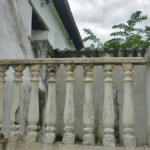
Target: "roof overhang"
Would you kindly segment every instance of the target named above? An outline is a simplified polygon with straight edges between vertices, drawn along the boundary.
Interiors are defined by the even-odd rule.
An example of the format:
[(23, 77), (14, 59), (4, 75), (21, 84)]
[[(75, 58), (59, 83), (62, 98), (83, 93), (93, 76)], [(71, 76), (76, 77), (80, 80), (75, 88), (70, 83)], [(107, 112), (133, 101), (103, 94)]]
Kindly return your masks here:
[(74, 19), (69, 5), (67, 0), (52, 0), (56, 9), (61, 20), (69, 36), (69, 40), (70, 39), (72, 40), (74, 45), (77, 50), (79, 50), (84, 47), (80, 34)]

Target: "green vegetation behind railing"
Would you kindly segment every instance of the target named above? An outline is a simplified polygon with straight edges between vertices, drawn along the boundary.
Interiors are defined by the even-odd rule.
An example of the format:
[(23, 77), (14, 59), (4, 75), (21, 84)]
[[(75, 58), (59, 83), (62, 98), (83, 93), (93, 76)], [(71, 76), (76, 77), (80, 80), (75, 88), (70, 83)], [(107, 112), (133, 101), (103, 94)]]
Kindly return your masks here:
[(102, 43), (98, 37), (95, 36), (91, 29), (83, 29), (87, 35), (88, 36), (83, 39), (83, 42), (91, 42), (90, 46), (86, 47), (86, 50), (95, 49), (99, 50), (101, 48), (112, 48), (116, 50), (123, 49), (127, 49), (125, 50), (132, 49), (141, 49), (146, 50), (150, 45), (150, 26), (146, 26), (143, 28), (138, 27), (138, 24), (148, 19), (147, 15), (143, 16), (141, 11), (137, 11), (133, 13), (130, 18), (126, 23), (121, 23), (112, 27), (114, 29), (120, 30), (121, 31), (114, 32), (109, 35), (115, 37), (109, 40), (104, 43)]

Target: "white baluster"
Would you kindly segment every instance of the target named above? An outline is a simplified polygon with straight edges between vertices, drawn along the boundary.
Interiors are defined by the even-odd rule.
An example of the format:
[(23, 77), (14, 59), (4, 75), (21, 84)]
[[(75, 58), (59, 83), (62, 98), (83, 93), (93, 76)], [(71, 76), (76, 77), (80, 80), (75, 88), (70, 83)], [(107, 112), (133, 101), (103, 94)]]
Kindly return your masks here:
[(112, 65), (104, 65), (103, 68), (105, 72), (104, 87), (104, 100), (103, 117), (104, 133), (103, 144), (104, 146), (113, 147), (115, 146), (114, 129), (114, 122), (115, 118), (114, 111), (113, 94), (112, 87), (113, 80), (112, 77), (113, 73), (112, 72), (114, 68), (114, 66)]
[(13, 67), (15, 71), (14, 74), (14, 78), (13, 82), (14, 80), (13, 96), (10, 112), (10, 121), (11, 125), (10, 128), (9, 141), (16, 141), (20, 139), (21, 139), (20, 130), (19, 132), (20, 128), (20, 109), (21, 93), (21, 85), (22, 81), (21, 77), (23, 76), (23, 73), (22, 73), (25, 68), (25, 66), (23, 65), (18, 65)]
[(64, 130), (65, 132), (63, 137), (63, 141), (61, 141), (65, 144), (73, 144), (75, 140), (74, 129), (75, 114), (74, 109), (74, 100), (73, 91), (74, 75), (74, 71), (76, 67), (75, 65), (67, 65), (65, 66), (66, 72), (66, 97), (65, 101), (64, 116), (64, 122), (65, 126)]
[(4, 79), (6, 75), (5, 72), (7, 71), (8, 67), (4, 65), (0, 65), (0, 137), (3, 137), (2, 130), (3, 115), (4, 113), (3, 105), (4, 101), (4, 89), (5, 79)]
[(93, 103), (92, 88), (93, 78), (92, 80), (93, 75), (92, 70), (93, 72), (94, 66), (93, 64), (88, 65), (83, 65), (85, 72), (85, 81), (84, 79), (85, 85), (85, 89), (84, 104), (83, 119), (84, 127), (85, 125), (84, 131), (85, 133), (83, 139), (83, 144), (88, 145), (94, 145), (95, 143), (95, 138), (93, 133), (94, 131), (95, 123), (95, 119)]
[(54, 131), (55, 132), (56, 116), (56, 81), (57, 83), (56, 78), (56, 73), (59, 67), (58, 65), (48, 65), (47, 68), (49, 74), (48, 85), (48, 96), (46, 106), (46, 112), (45, 117), (46, 127), (46, 131), (44, 139), (44, 143), (54, 143), (55, 139), (55, 135)]
[(25, 140), (31, 142), (36, 142), (37, 138), (37, 128), (38, 130), (37, 124), (39, 120), (39, 98), (38, 94), (39, 84), (39, 79), (41, 67), (41, 65), (33, 65), (30, 67), (31, 71), (31, 88), (30, 99), (28, 113), (28, 130), (27, 135), (25, 139)]
[(134, 112), (134, 106), (132, 94), (132, 84), (133, 80), (132, 79), (132, 75), (133, 65), (131, 64), (124, 64), (122, 65), (124, 72), (124, 96), (123, 113), (123, 120), (124, 132), (123, 143), (124, 141), (124, 146), (129, 147), (135, 147), (136, 145), (136, 140), (134, 134), (135, 115)]

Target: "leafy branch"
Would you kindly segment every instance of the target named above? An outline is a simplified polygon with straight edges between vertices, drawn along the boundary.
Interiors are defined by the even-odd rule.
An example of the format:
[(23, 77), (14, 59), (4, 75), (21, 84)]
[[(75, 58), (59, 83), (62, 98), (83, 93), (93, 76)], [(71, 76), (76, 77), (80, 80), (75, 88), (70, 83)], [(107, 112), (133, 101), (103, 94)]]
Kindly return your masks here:
[(130, 18), (126, 23), (121, 23), (112, 27), (114, 29), (120, 30), (121, 31), (114, 32), (109, 35), (115, 37), (107, 41), (103, 44), (99, 41), (101, 40), (95, 36), (93, 32), (89, 29), (83, 29), (88, 36), (83, 39), (83, 42), (88, 42), (88, 41), (92, 42), (90, 46), (86, 47), (87, 50), (94, 48), (94, 49), (98, 49), (102, 47), (105, 48), (113, 48), (117, 50), (120, 48), (125, 49), (127, 49), (126, 50), (130, 48), (135, 49), (142, 48), (143, 50), (147, 49), (150, 45), (150, 26), (146, 26), (143, 28), (136, 27), (138, 26), (136, 25), (148, 19), (147, 15), (143, 16), (141, 11), (137, 11), (133, 13)]
[(119, 48), (126, 49), (133, 48), (131, 49), (136, 49), (141, 48), (145, 50), (146, 49), (150, 46), (150, 42), (149, 44), (148, 39), (150, 32), (150, 27), (145, 27), (144, 29), (135, 27), (137, 24), (142, 22), (148, 19), (147, 16), (143, 16), (141, 11), (137, 11), (133, 13), (130, 18), (126, 23), (127, 24), (122, 23), (117, 25), (115, 25), (111, 28), (116, 29), (120, 29), (122, 30), (118, 32), (114, 32), (109, 35), (117, 37), (118, 40), (116, 42), (116, 38), (111, 39), (104, 43), (104, 48), (109, 48), (111, 47), (118, 50)]
[(85, 28), (83, 29), (88, 36), (83, 39), (83, 42), (87, 42), (88, 41), (92, 42), (89, 47), (86, 47), (86, 50), (95, 49), (97, 50), (102, 47), (102, 43), (101, 43), (99, 38), (96, 37), (92, 31), (92, 30)]

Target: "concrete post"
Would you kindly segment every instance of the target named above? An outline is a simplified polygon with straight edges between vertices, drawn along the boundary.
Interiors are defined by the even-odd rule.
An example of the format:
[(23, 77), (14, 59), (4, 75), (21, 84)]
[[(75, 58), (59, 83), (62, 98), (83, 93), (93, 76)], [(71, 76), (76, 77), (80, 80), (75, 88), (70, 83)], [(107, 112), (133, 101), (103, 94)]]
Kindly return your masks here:
[(5, 72), (7, 71), (8, 67), (4, 65), (0, 65), (0, 138), (2, 135), (2, 125), (3, 121), (4, 107), (3, 109), (4, 105), (3, 107), (4, 101), (4, 89), (5, 79), (4, 79), (6, 75)]
[(28, 132), (26, 137), (25, 140), (31, 142), (36, 142), (37, 138), (37, 128), (38, 130), (37, 124), (39, 120), (39, 98), (38, 94), (39, 84), (39, 79), (41, 67), (41, 65), (33, 65), (30, 67), (31, 71), (31, 90), (29, 106), (28, 113)]
[(61, 141), (65, 144), (73, 144), (75, 140), (74, 129), (75, 114), (74, 105), (73, 87), (74, 79), (74, 71), (76, 67), (75, 65), (67, 65), (65, 66), (66, 72), (66, 97), (65, 101), (64, 116), (64, 122), (65, 126), (64, 130), (65, 132), (63, 137), (63, 141)]
[(10, 110), (10, 121), (11, 125), (10, 128), (9, 141), (16, 141), (20, 139), (21, 139), (20, 130), (20, 119), (21, 121), (20, 116), (21, 116), (20, 111), (21, 113), (20, 109), (21, 93), (21, 85), (22, 81), (21, 77), (23, 76), (23, 73), (22, 73), (25, 68), (25, 66), (23, 65), (18, 65), (13, 67), (15, 71), (14, 74), (14, 81), (13, 79), (14, 83), (13, 94), (13, 98)]
[(95, 138), (93, 132), (94, 132), (95, 124), (95, 119), (94, 110), (93, 101), (92, 88), (93, 78), (92, 80), (93, 74), (92, 72), (94, 68), (94, 65), (92, 64), (88, 65), (85, 65), (83, 66), (85, 71), (85, 81), (84, 79), (85, 85), (85, 89), (84, 104), (83, 117), (83, 121), (85, 128), (84, 126), (84, 131), (85, 133), (83, 139), (83, 144), (88, 145), (94, 145), (95, 143)]
[(113, 147), (115, 146), (114, 129), (114, 122), (115, 118), (114, 111), (113, 94), (112, 85), (113, 81), (112, 76), (113, 75), (112, 71), (114, 70), (114, 66), (112, 65), (104, 65), (103, 68), (105, 72), (104, 87), (104, 100), (103, 117), (104, 133), (103, 144), (104, 146)]
[(135, 147), (136, 145), (136, 140), (134, 134), (135, 115), (134, 112), (134, 106), (132, 92), (132, 84), (133, 80), (132, 79), (132, 75), (133, 65), (131, 64), (124, 64), (122, 65), (124, 72), (124, 95), (123, 112), (123, 121), (124, 131), (124, 135), (123, 140), (124, 146), (129, 147)]
[(46, 131), (44, 139), (44, 143), (54, 143), (55, 139), (56, 136), (54, 132), (55, 132), (56, 116), (56, 88), (56, 73), (59, 67), (57, 66), (59, 65), (48, 65), (47, 68), (49, 74), (48, 85), (48, 96), (46, 106), (46, 110), (45, 119), (46, 127), (45, 129)]

